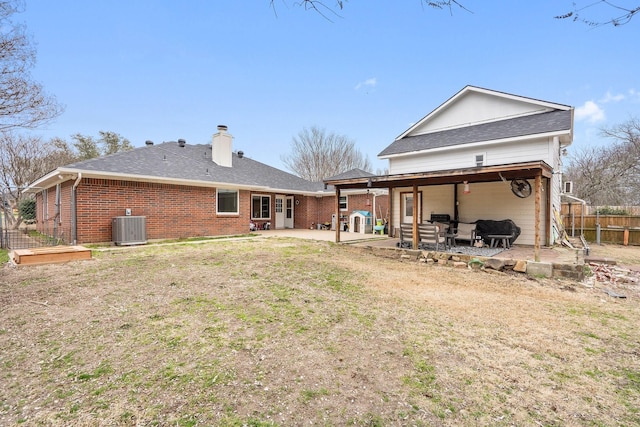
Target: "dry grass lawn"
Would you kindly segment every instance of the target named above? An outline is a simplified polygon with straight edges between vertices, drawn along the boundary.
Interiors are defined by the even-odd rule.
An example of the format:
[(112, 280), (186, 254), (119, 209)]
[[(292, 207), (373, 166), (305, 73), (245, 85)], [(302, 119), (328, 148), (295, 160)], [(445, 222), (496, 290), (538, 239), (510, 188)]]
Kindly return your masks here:
[(293, 425), (440, 426), (495, 426), (640, 425), (640, 291), (628, 286), (626, 299), (613, 299), (597, 289), (570, 282), (528, 279), (523, 276), (481, 272), (381, 257), (365, 249), (314, 241), (265, 238), (167, 246), (153, 246), (95, 253), (92, 261), (55, 265), (0, 269), (0, 425), (36, 425), (285, 426)]

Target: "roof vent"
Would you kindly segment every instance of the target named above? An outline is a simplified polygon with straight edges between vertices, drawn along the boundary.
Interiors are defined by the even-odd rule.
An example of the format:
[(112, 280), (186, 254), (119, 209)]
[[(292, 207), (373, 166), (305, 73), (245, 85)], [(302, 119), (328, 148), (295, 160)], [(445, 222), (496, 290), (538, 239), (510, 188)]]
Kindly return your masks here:
[(145, 143), (147, 146), (151, 146), (154, 145), (153, 141), (149, 140), (146, 140)]
[(178, 139), (178, 144), (180, 147), (184, 147), (186, 144), (186, 143), (185, 139)]
[(238, 158), (243, 158), (244, 154), (244, 152), (243, 151), (239, 151), (237, 152)]

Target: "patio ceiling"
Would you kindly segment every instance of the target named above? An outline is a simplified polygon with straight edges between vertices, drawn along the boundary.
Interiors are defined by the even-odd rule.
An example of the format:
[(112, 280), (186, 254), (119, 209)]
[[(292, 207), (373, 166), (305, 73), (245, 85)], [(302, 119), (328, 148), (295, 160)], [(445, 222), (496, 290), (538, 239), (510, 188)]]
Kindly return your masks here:
[(388, 188), (412, 186), (454, 184), (466, 181), (470, 183), (479, 182), (491, 182), (505, 180), (509, 181), (513, 179), (533, 179), (537, 176), (548, 178), (552, 177), (553, 170), (548, 164), (542, 161), (492, 166), (488, 166), (471, 168), (400, 174), (344, 179), (325, 180), (325, 184), (332, 185), (337, 189), (356, 188)]

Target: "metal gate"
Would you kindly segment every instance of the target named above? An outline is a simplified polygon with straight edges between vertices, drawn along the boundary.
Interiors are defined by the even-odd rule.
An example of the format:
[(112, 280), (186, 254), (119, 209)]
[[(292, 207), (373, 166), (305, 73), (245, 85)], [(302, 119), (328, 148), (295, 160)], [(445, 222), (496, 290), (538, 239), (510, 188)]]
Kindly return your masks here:
[[(58, 230), (56, 218), (42, 220), (36, 227), (37, 221), (36, 201), (34, 195), (22, 195), (20, 202), (16, 202), (16, 195), (19, 189), (0, 188), (0, 248), (13, 250), (58, 245), (62, 243), (62, 239), (58, 236)], [(21, 221), (16, 228), (16, 223), (21, 217)]]

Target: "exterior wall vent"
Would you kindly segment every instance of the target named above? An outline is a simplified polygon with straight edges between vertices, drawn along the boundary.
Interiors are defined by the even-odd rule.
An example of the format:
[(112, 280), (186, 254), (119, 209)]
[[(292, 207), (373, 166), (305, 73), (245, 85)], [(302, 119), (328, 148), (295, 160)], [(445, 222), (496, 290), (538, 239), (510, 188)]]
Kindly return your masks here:
[(147, 243), (146, 230), (146, 216), (120, 216), (112, 218), (112, 239), (115, 245), (128, 245), (145, 244)]

